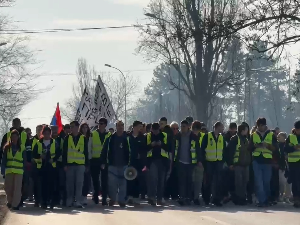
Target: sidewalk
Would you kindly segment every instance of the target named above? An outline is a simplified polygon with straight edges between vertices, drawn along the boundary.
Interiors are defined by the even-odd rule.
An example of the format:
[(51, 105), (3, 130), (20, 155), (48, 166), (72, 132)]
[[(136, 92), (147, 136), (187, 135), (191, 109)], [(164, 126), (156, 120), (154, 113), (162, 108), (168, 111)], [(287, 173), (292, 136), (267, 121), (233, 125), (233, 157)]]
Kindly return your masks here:
[(8, 208), (6, 206), (6, 197), (4, 189), (4, 180), (1, 174), (0, 177), (0, 225), (2, 225), (4, 223), (6, 215), (8, 211)]

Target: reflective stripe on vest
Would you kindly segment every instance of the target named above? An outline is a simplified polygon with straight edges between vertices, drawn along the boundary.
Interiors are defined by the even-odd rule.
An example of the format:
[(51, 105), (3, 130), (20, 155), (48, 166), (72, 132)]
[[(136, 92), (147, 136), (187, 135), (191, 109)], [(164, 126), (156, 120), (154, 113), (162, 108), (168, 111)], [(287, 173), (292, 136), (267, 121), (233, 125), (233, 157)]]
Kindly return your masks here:
[(85, 136), (81, 135), (78, 142), (76, 146), (75, 145), (73, 139), (74, 138), (70, 135), (69, 134), (68, 141), (68, 147), (67, 162), (68, 164), (75, 163), (79, 165), (84, 165), (85, 163), (84, 146), (84, 137)]
[[(56, 152), (56, 143), (54, 139), (50, 147), (50, 156), (52, 160), (55, 156)], [(44, 153), (43, 146), (41, 142), (37, 142), (38, 148), (38, 154), (41, 155)], [(40, 169), (42, 166), (42, 159), (39, 159), (37, 163), (37, 169)], [(52, 165), (54, 169), (56, 166), (56, 162), (53, 162)]]
[(107, 133), (105, 136), (105, 138), (103, 142), (104, 143), (101, 143), (101, 139), (100, 138), (99, 133), (96, 129), (96, 131), (93, 131), (92, 136), (92, 158), (100, 158), (101, 153), (103, 149), (103, 146), (107, 138), (111, 136), (111, 133)]
[[(288, 153), (288, 162), (291, 163), (300, 161), (300, 150), (295, 150), (294, 152), (290, 153)], [(290, 134), (289, 137), (290, 142), (289, 145), (290, 146), (292, 147), (298, 145), (298, 140), (296, 135)]]
[[(191, 150), (190, 148), (192, 163), (193, 164), (197, 163), (196, 150), (196, 143), (193, 139), (191, 142)], [(175, 148), (174, 161), (176, 161), (178, 150), (179, 141), (177, 139), (176, 141)]]
[(210, 132), (206, 135), (208, 135), (208, 141), (207, 146), (205, 150), (206, 154), (206, 160), (209, 161), (213, 162), (216, 161), (221, 161), (223, 160), (223, 156), (224, 140), (222, 135), (220, 133), (217, 139), (217, 144), (212, 134), (212, 132)]
[[(21, 139), (21, 144), (23, 148), (24, 150), (25, 148), (27, 137), (27, 133), (24, 131), (22, 131), (20, 135)], [(8, 132), (7, 135), (7, 142), (9, 142), (10, 141), (11, 133), (12, 132)]]
[(5, 174), (11, 174), (9, 173), (18, 174), (23, 174), (24, 172), (24, 163), (23, 156), (24, 148), (21, 147), (21, 150), (17, 151), (13, 157), (12, 150), (13, 149), (9, 149), (7, 153), (7, 161), (5, 169)]
[[(128, 165), (130, 165), (131, 156), (131, 152), (130, 141), (129, 137), (125, 138), (127, 139), (128, 148), (129, 152), (129, 158)], [(111, 138), (110, 136), (108, 144), (107, 159), (107, 164), (109, 164), (109, 157), (108, 157), (110, 150), (110, 144)]]
[[(255, 132), (252, 135), (253, 139), (253, 143), (255, 144), (259, 144), (263, 143), (272, 144), (273, 134), (273, 132), (269, 132), (266, 136), (263, 141), (261, 139), (259, 135)], [(266, 148), (263, 148), (259, 147), (255, 149), (252, 155), (255, 157), (257, 157), (261, 155), (262, 154), (264, 158), (268, 159), (272, 159), (272, 151)]]
[[(43, 159), (34, 159), (35, 163), (37, 164), (37, 168), (41, 168), (42, 160)], [(32, 151), (39, 140), (38, 139), (34, 137), (32, 143)], [(40, 167), (39, 165), (40, 163)]]
[[(167, 151), (162, 148), (161, 149), (161, 156), (166, 157), (164, 158), (169, 158)], [(151, 135), (153, 134), (149, 133), (147, 135), (147, 145), (150, 145), (151, 143), (151, 138), (152, 136)], [(167, 134), (164, 132), (161, 133), (165, 136), (164, 137), (163, 141), (166, 146), (167, 142)], [(152, 149), (147, 152), (147, 157), (149, 157), (147, 158), (152, 157)]]
[(234, 163), (237, 163), (239, 159), (241, 144), (240, 145), (240, 140), (239, 136), (237, 136), (238, 140), (236, 147), (235, 155), (234, 156)]

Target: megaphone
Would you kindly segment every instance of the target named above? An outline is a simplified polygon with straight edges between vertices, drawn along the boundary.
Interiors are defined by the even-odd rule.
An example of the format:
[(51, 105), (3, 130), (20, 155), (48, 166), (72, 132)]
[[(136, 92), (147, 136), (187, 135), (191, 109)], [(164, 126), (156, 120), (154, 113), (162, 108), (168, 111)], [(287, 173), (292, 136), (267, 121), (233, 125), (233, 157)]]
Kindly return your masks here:
[(137, 170), (133, 167), (129, 166), (131, 167), (127, 167), (124, 172), (124, 175), (125, 179), (130, 181), (135, 179), (137, 176)]

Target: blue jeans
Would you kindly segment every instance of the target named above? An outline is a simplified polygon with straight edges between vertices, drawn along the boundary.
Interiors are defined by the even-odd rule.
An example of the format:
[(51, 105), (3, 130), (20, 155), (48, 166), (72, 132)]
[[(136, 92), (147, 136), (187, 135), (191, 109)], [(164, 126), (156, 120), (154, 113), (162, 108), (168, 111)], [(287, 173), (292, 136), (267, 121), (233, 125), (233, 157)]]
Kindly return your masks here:
[(270, 184), (272, 173), (272, 165), (270, 164), (260, 164), (256, 162), (258, 161), (253, 161), (253, 167), (255, 182), (255, 186), (256, 196), (260, 204), (266, 203), (268, 200), (270, 196)]
[(108, 166), (108, 181), (109, 193), (110, 199), (114, 202), (116, 202), (118, 195), (118, 203), (126, 203), (127, 191), (127, 181), (124, 176), (124, 170), (125, 170), (127, 166), (123, 167)]

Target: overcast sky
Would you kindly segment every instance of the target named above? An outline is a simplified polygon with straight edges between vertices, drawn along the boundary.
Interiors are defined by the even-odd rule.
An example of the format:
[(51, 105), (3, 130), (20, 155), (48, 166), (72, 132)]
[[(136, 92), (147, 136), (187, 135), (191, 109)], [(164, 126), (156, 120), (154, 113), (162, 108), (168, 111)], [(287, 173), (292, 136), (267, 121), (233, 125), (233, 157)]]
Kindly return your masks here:
[[(40, 87), (54, 87), (51, 91), (40, 95), (35, 101), (31, 103), (21, 112), (20, 117), (24, 126), (34, 129), (37, 124), (50, 123), (52, 117), (54, 113), (57, 101), (62, 105), (66, 99), (72, 95), (72, 86), (76, 80), (75, 73), (77, 60), (80, 56), (86, 58), (89, 64), (94, 65), (98, 71), (110, 71), (108, 67), (104, 67), (105, 63), (111, 64), (122, 70), (144, 70), (130, 73), (140, 78), (142, 89), (150, 82), (155, 65), (145, 63), (142, 57), (136, 55), (134, 51), (137, 46), (137, 41), (138, 33), (132, 28), (127, 29), (94, 31), (86, 31), (46, 34), (40, 34), (31, 36), (30, 47), (34, 49), (41, 50), (37, 56), (38, 60), (42, 61), (37, 72), (41, 73), (45, 76), (41, 77), (38, 81)], [(129, 25), (144, 21), (143, 8), (147, 6), (149, 0), (87, 0), (83, 1), (75, 0), (16, 0), (14, 8), (7, 8), (4, 12), (10, 15), (14, 21), (23, 21), (16, 24), (22, 29), (76, 28), (87, 27), (99, 27)], [(72, 74), (69, 76), (59, 76), (59, 74)], [(52, 74), (56, 76), (46, 76)]]

